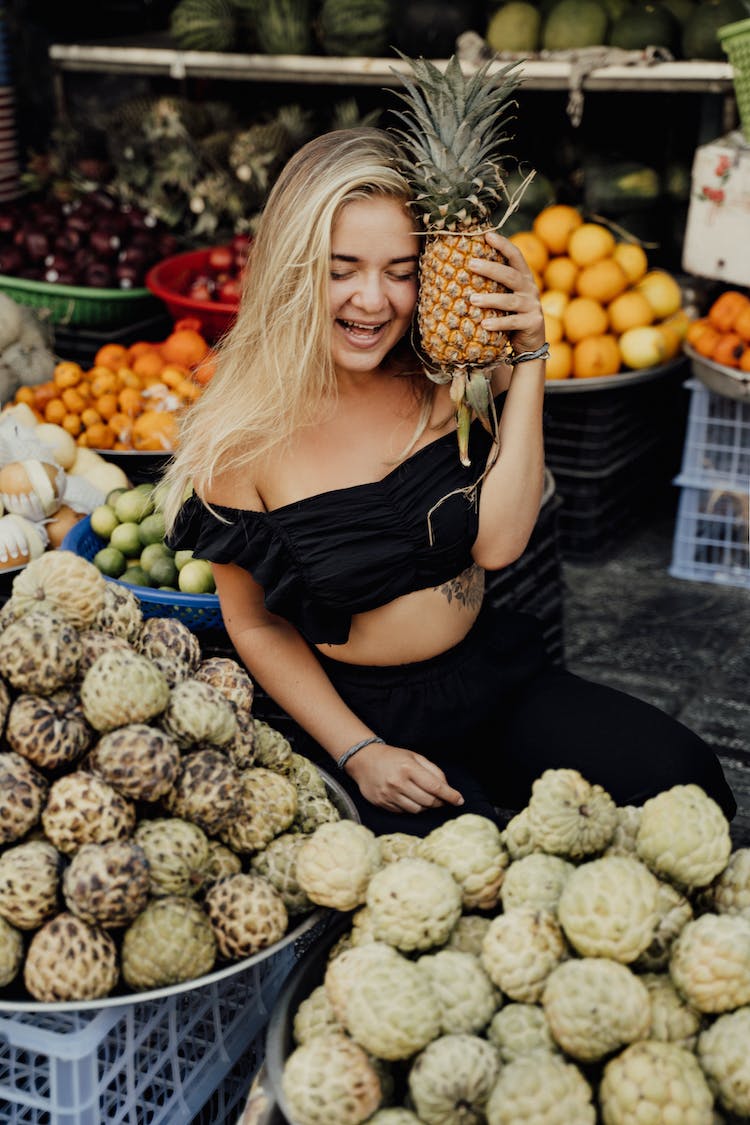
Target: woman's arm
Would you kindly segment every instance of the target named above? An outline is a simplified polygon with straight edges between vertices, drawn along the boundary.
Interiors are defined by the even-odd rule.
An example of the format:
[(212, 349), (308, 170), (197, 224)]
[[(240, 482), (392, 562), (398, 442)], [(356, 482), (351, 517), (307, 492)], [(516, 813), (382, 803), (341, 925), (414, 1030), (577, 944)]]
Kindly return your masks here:
[[(319, 744), (331, 755), (332, 764), (350, 747), (378, 732), (372, 730), (356, 716), (336, 692), (310, 648), (294, 627), (265, 609), (262, 589), (246, 571), (236, 565), (212, 564), (225, 626), (235, 648), (251, 674), (270, 696)], [(404, 748), (380, 744), (364, 747), (346, 763), (345, 769), (356, 782), (363, 796), (372, 803), (394, 811), (416, 813), (427, 807), (463, 803), (461, 795), (447, 784), (443, 772), (426, 758)]]
[[(473, 552), (474, 560), (485, 569), (500, 569), (518, 558), (525, 548), (537, 519), (543, 490), (544, 462), (542, 415), (545, 380), (545, 361), (537, 359), (522, 362), (516, 366), (500, 368), (492, 385), (495, 392), (506, 387), (508, 391), (499, 426), (499, 453), (482, 486), (479, 513), (479, 529)], [(500, 330), (507, 334), (516, 355), (541, 348), (545, 338), (544, 320), (537, 289), (530, 270), (518, 249), (500, 234), (488, 233), (486, 240), (505, 257), (507, 264), (476, 259), (472, 263), (475, 272), (502, 283), (509, 292), (474, 294), (471, 300), (488, 312), (482, 324), (490, 330)]]

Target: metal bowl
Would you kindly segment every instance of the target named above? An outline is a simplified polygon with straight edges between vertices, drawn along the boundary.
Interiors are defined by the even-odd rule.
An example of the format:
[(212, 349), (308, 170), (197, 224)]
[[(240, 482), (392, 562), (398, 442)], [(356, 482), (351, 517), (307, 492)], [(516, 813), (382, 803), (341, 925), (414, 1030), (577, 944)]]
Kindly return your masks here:
[(663, 364), (648, 368), (625, 370), (615, 374), (582, 378), (548, 379), (545, 383), (545, 391), (552, 394), (585, 393), (600, 391), (609, 391), (662, 378), (674, 372), (685, 361), (683, 356), (679, 355)]
[(719, 364), (701, 356), (690, 345), (684, 344), (683, 348), (690, 361), (693, 374), (712, 391), (730, 398), (742, 401), (750, 401), (750, 372), (745, 372)]

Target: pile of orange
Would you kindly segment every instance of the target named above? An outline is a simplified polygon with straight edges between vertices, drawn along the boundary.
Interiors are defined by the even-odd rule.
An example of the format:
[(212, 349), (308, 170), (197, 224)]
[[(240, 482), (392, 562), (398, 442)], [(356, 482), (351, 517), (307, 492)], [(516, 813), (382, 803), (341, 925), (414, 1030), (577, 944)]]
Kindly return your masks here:
[(176, 446), (179, 413), (198, 397), (212, 375), (212, 353), (209, 345), (191, 320), (178, 321), (169, 336), (161, 342), (137, 342), (129, 346), (118, 343), (104, 344), (95, 355), (93, 366), (88, 369), (73, 361), (60, 361), (55, 367), (52, 379), (36, 385), (20, 387), (13, 401), (27, 404), (41, 421), (57, 424), (71, 434), (79, 445), (98, 450), (139, 451), (172, 451)]
[(682, 295), (679, 285), (667, 271), (650, 268), (644, 247), (633, 241), (619, 241), (608, 227), (596, 222), (587, 222), (575, 207), (556, 203), (543, 209), (534, 219), (532, 229), (514, 234), (510, 239), (520, 249), (533, 273), (540, 291), (550, 352), (546, 373), (548, 379), (581, 378), (614, 375), (622, 370), (659, 366), (679, 352), (689, 320), (682, 310)]
[(750, 372), (750, 296), (738, 290), (730, 289), (724, 291), (712, 304), (706, 316), (693, 320), (687, 328), (686, 340), (698, 354), (724, 366)]

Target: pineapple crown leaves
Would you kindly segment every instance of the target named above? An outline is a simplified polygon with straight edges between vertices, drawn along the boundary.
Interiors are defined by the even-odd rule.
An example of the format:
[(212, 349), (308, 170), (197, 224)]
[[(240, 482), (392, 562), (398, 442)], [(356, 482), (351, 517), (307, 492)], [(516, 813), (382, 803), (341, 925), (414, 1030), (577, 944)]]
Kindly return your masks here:
[(400, 55), (412, 67), (413, 77), (402, 76), (405, 90), (394, 92), (407, 106), (407, 111), (392, 111), (406, 128), (394, 130), (413, 161), (405, 170), (416, 192), (415, 207), (423, 213), (423, 220), (428, 227), (442, 229), (470, 223), (473, 217), (485, 217), (501, 194), (503, 175), (499, 152), (510, 138), (506, 130), (516, 104), (512, 95), (520, 83), (519, 60), (515, 60), (503, 67), (494, 79), (489, 76), (489, 61), (471, 75), (464, 76), (456, 55), (450, 59), (444, 73), (426, 59), (413, 60)]

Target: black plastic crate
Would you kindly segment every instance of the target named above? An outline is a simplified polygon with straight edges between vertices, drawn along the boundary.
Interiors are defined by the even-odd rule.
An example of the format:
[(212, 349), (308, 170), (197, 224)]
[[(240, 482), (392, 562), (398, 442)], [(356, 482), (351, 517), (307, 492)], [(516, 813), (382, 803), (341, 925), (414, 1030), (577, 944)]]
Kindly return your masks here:
[(98, 349), (107, 343), (119, 343), (126, 347), (141, 340), (160, 342), (172, 331), (173, 319), (163, 310), (148, 318), (117, 328), (102, 330), (81, 329), (70, 326), (59, 325), (54, 326), (53, 349), (59, 359), (76, 362), (85, 367), (91, 366)]

